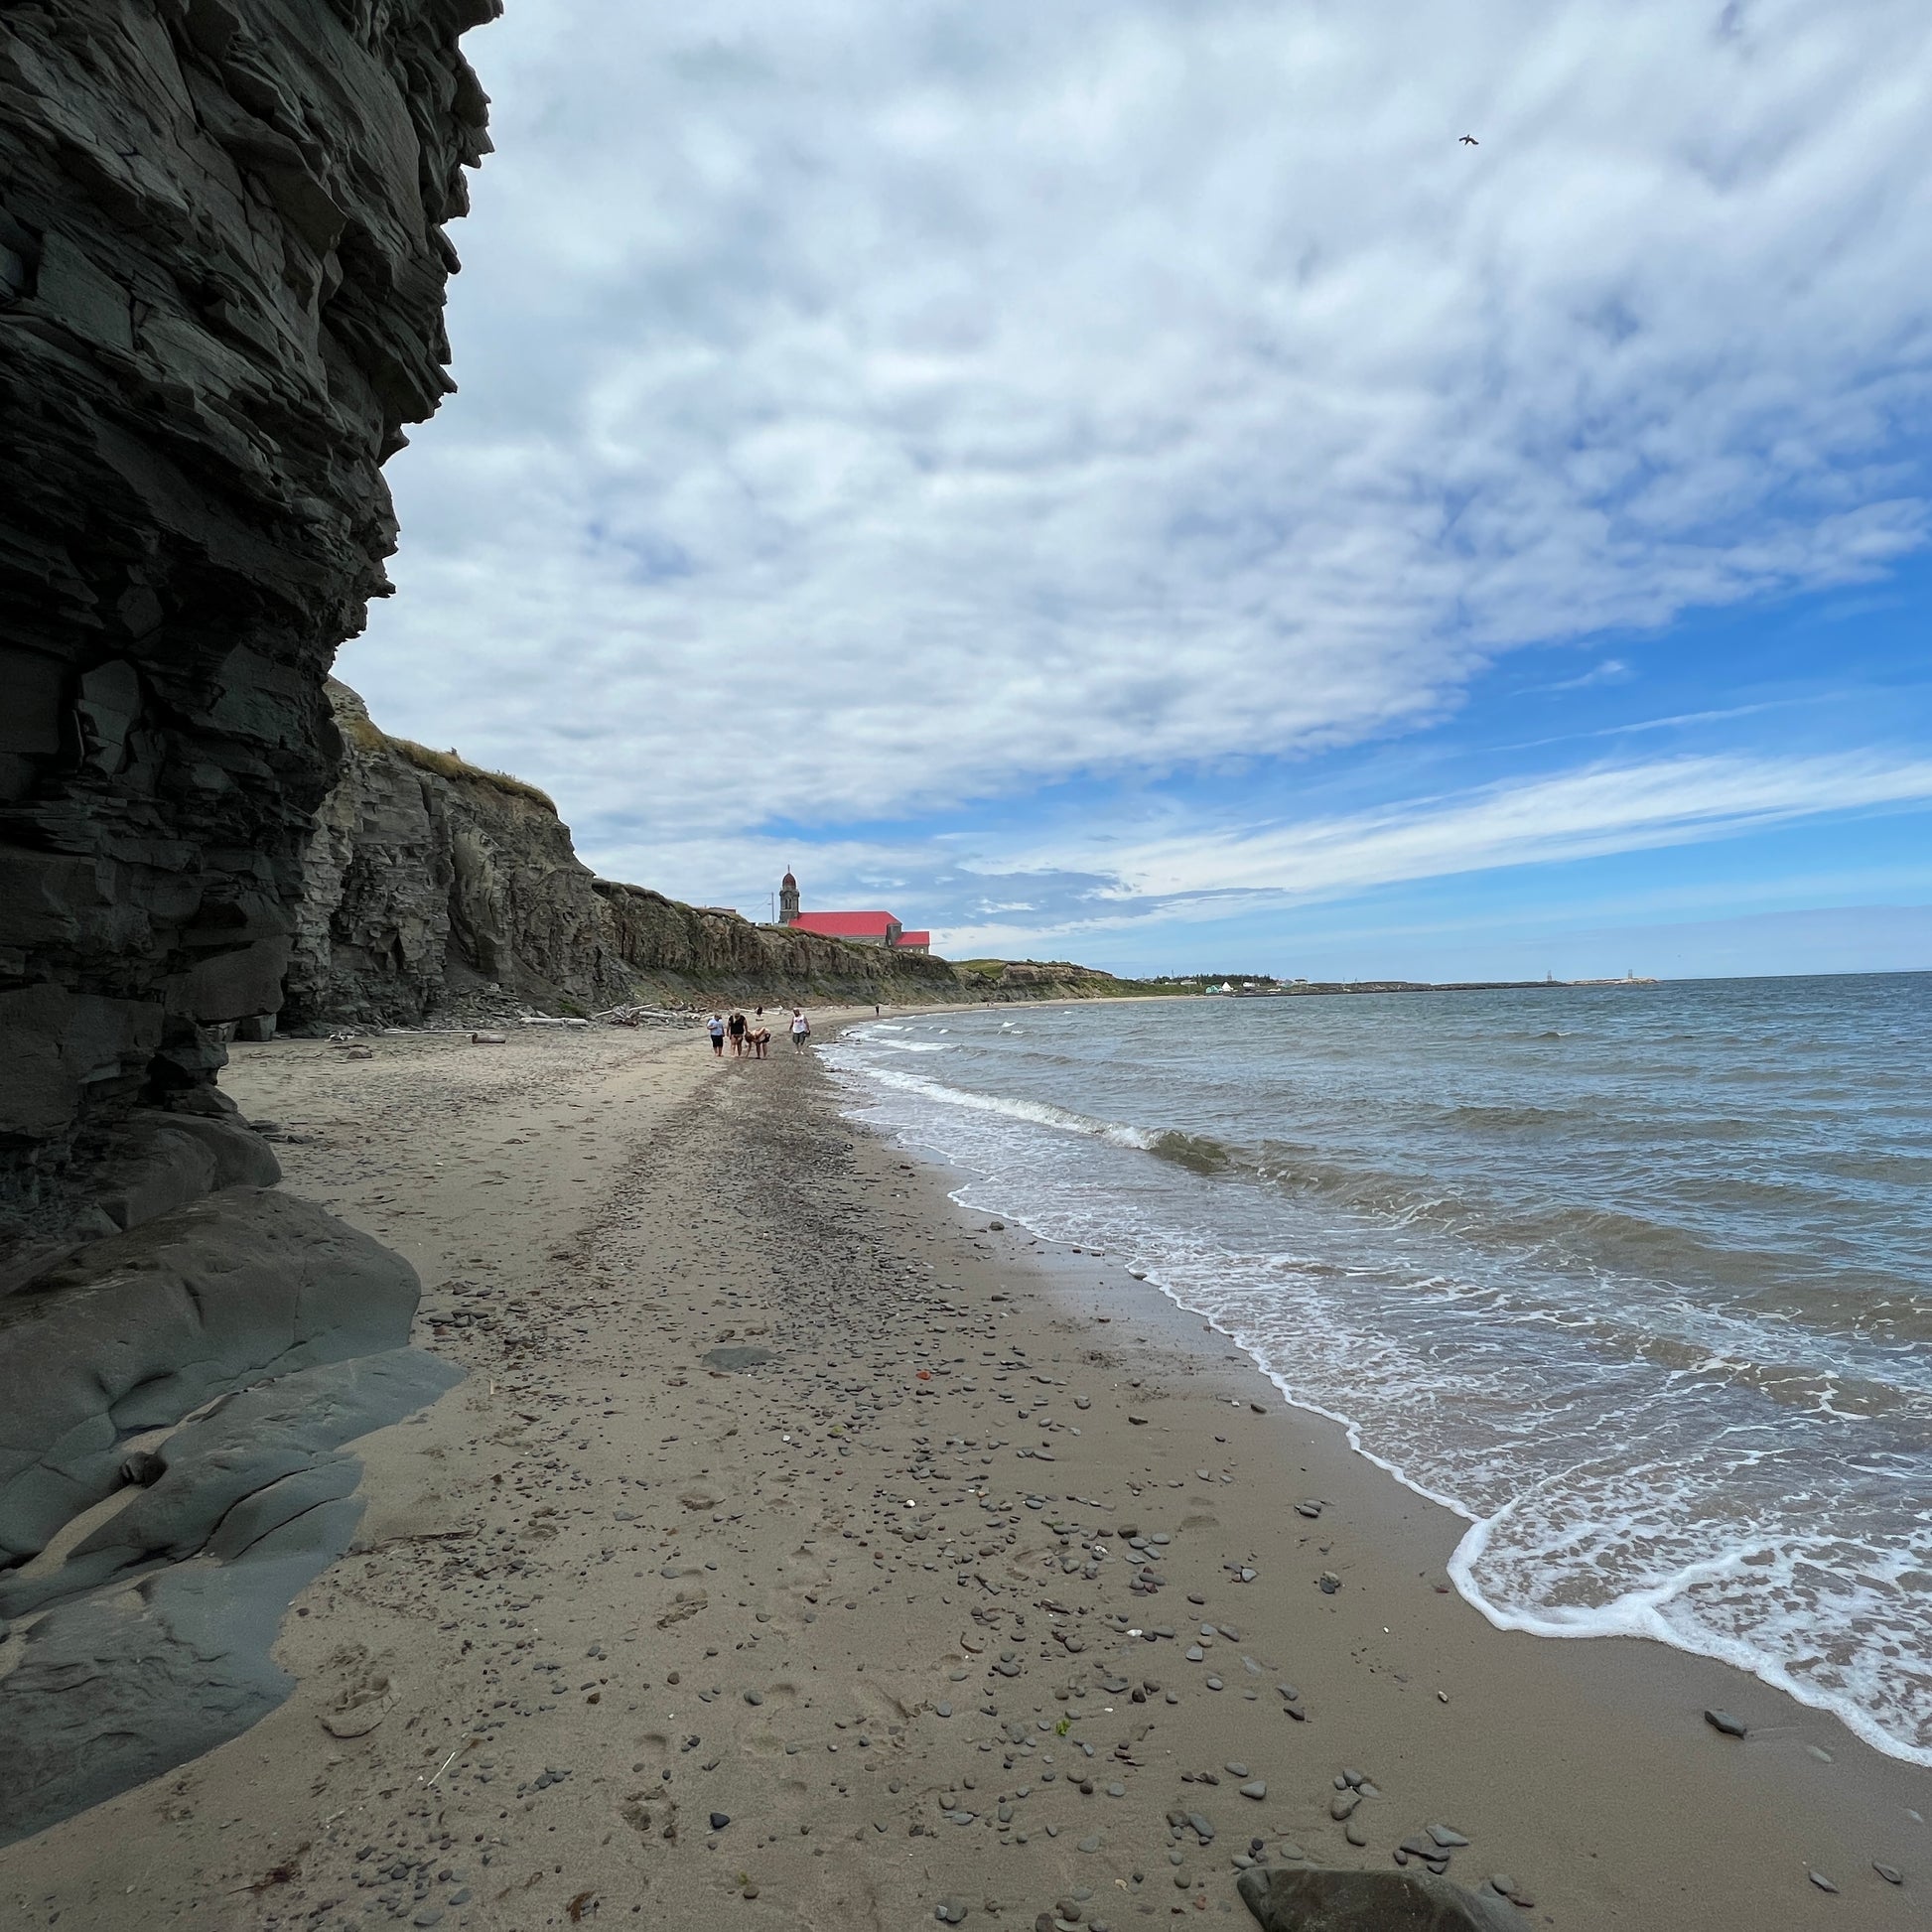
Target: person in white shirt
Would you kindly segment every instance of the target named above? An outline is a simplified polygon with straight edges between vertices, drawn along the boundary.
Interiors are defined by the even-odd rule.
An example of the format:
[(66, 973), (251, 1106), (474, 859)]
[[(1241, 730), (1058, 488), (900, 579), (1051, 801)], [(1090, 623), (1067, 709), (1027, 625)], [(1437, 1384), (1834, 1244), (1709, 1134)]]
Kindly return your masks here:
[(790, 1024), (790, 1029), (794, 1049), (802, 1051), (807, 1047), (811, 1031), (809, 1021), (800, 1009), (794, 1007)]
[(715, 1056), (722, 1057), (727, 1025), (721, 1015), (713, 1013), (706, 1024)]

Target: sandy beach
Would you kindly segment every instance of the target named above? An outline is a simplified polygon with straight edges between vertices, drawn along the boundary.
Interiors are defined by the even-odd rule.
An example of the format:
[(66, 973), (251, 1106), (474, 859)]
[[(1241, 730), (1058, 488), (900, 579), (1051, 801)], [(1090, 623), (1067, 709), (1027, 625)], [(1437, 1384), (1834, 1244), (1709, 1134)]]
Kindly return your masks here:
[[(696, 1033), (529, 1030), (494, 1047), (437, 1035), (379, 1037), (366, 1061), (316, 1040), (238, 1047), (222, 1082), (252, 1120), (276, 1123), (287, 1185), (406, 1253), (425, 1282), (417, 1338), (468, 1373), (434, 1408), (361, 1443), (367, 1506), (354, 1547), (292, 1606), (278, 1655), (300, 1683), (288, 1704), (231, 1744), (0, 1854), (8, 1922), (87, 1928), (642, 1925), (907, 1928), (942, 1916), (1033, 1928), (1040, 1912), (1096, 1928), (1202, 1915), (1249, 1923), (1232, 1881), (1245, 1860), (1385, 1866), (1409, 1839), (1471, 1887), (1500, 1880), (1525, 1926), (1917, 1927), (1932, 1878), (1932, 1773), (1878, 1755), (1829, 1720), (1725, 1667), (1634, 1641), (1555, 1642), (1495, 1631), (1449, 1589), (1444, 1570), (1461, 1526), (1349, 1451), (1334, 1427), (1294, 1408), (1227, 1342), (1098, 1254), (1054, 1249), (951, 1203), (948, 1175), (851, 1125), (811, 1055), (717, 1061)], [(1748, 1734), (1721, 1735), (1705, 1709), (1736, 1713)]]

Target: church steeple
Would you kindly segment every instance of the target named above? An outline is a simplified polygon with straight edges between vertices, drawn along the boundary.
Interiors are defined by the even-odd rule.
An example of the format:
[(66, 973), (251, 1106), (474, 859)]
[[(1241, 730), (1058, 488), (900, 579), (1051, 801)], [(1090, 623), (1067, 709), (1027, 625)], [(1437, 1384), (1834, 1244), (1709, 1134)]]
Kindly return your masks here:
[(792, 873), (788, 868), (781, 881), (779, 899), (779, 923), (787, 925), (794, 923), (800, 915), (800, 897), (797, 883)]

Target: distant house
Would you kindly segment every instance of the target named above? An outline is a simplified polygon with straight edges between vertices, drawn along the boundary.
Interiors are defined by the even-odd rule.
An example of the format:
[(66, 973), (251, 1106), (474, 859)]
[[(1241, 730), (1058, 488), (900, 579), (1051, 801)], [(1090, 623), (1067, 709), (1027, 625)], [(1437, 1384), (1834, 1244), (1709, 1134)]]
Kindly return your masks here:
[(882, 909), (871, 910), (806, 912), (800, 909), (799, 891), (794, 876), (788, 870), (781, 883), (779, 901), (781, 922), (796, 929), (856, 943), (920, 954), (930, 952), (930, 931), (905, 929), (896, 916)]

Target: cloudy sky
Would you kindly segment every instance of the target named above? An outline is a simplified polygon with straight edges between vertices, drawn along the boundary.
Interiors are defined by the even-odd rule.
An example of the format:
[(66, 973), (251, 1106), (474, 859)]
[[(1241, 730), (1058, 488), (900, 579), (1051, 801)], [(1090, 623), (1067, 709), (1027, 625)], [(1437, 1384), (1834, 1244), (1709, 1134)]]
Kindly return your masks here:
[(449, 317), (461, 391), (390, 468), (404, 530), (397, 589), (341, 663), (387, 727), (542, 782), (601, 872), (762, 916), (786, 862), (817, 906), (886, 904), (953, 952), (1076, 957), (1119, 968), (1433, 975), (1932, 966), (1932, 699), (1927, 643), (1932, 387), (1932, 29), (1922, 0), (823, 0), (521, 1), (467, 44), (495, 107)]

